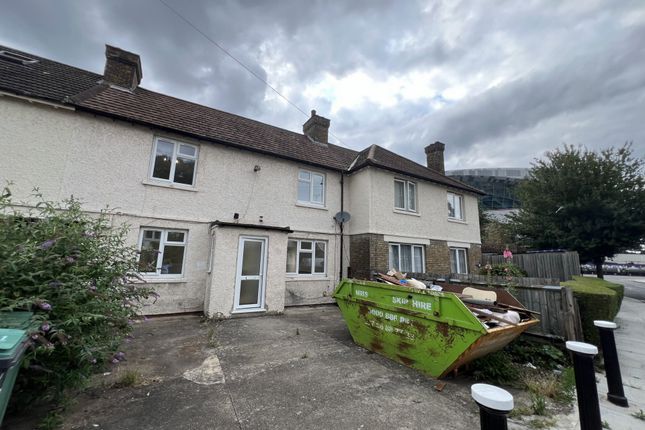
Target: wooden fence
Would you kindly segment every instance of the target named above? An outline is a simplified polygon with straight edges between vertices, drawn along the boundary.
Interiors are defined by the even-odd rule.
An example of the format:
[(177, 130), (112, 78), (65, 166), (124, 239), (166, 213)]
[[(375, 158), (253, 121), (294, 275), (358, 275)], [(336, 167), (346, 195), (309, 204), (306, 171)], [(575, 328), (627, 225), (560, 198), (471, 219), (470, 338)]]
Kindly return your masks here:
[(534, 334), (560, 340), (583, 340), (578, 308), (570, 288), (559, 286), (559, 279), (531, 278), (521, 278), (489, 277), (482, 275), (458, 275), (442, 276), (434, 274), (416, 273), (411, 273), (407, 275), (419, 280), (436, 282), (440, 284), (444, 283), (466, 283), (478, 287), (506, 287), (526, 308), (540, 313), (540, 323), (527, 331)]
[[(568, 251), (564, 252), (553, 252), (518, 254), (513, 255), (512, 262), (526, 271), (529, 277), (550, 278), (556, 278), (562, 281), (571, 280), (573, 276), (580, 275), (580, 266), (578, 253), (574, 251)], [(505, 262), (503, 256), (499, 255), (489, 255), (482, 255), (482, 260), (484, 264), (500, 264)], [(553, 285), (560, 284), (558, 282)]]
[(428, 273), (408, 273), (408, 276), (421, 280), (455, 281), (483, 286), (489, 285), (494, 286), (522, 286), (545, 285), (557, 285), (561, 282), (556, 278), (519, 277), (510, 277), (492, 276), (473, 274), (454, 274), (444, 275)]

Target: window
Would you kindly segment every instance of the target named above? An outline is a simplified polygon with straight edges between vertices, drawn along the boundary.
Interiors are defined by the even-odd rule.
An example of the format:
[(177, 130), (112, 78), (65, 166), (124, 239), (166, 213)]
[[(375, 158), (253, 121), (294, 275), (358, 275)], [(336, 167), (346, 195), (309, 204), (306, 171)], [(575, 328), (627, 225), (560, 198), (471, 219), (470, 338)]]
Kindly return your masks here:
[(298, 177), (298, 202), (323, 206), (325, 198), (325, 177), (323, 174), (304, 170), (299, 170)]
[(401, 272), (425, 272), (425, 268), (424, 247), (421, 245), (397, 244), (389, 244), (389, 253), (390, 269), (395, 269)]
[(449, 192), (447, 195), (448, 203), (448, 214), (450, 219), (464, 220), (463, 203), (463, 196)]
[(142, 274), (151, 275), (159, 275), (171, 277), (180, 277), (183, 273), (184, 260), (187, 232), (178, 230), (149, 229), (141, 229), (140, 247), (139, 270)]
[(451, 273), (468, 274), (467, 261), (467, 250), (464, 248), (450, 248), (450, 255)]
[(286, 272), (290, 274), (305, 274), (324, 275), (326, 272), (326, 242), (322, 241), (300, 240), (288, 240)]
[(177, 142), (162, 138), (157, 138), (155, 141), (151, 175), (153, 179), (166, 181), (173, 183), (192, 186), (194, 185), (195, 171), (198, 153), (198, 148), (193, 145)]
[(413, 212), (416, 212), (416, 182), (395, 179), (394, 182), (394, 203), (395, 209)]

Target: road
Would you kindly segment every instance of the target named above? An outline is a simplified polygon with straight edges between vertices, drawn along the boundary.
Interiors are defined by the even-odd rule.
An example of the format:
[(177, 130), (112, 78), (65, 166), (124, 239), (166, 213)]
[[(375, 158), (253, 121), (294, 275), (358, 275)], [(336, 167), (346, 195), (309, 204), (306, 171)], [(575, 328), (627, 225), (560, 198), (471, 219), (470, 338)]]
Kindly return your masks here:
[(605, 275), (604, 277), (607, 281), (622, 284), (625, 286), (625, 296), (640, 300), (645, 301), (645, 277), (635, 276), (606, 275)]

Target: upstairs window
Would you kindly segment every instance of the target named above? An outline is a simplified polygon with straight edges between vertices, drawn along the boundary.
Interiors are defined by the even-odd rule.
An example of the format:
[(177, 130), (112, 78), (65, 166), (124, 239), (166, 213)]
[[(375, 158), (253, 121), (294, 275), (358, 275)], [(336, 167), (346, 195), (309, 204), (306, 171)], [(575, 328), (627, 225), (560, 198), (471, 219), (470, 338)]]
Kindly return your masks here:
[(410, 181), (395, 179), (394, 182), (394, 205), (395, 209), (404, 211), (415, 212), (417, 211), (416, 199), (416, 183)]
[(163, 138), (157, 138), (155, 141), (152, 165), (151, 177), (156, 180), (160, 180), (183, 185), (193, 186), (195, 177), (196, 164), (198, 156), (198, 148), (193, 145), (177, 142)]
[(310, 275), (324, 275), (326, 272), (326, 242), (322, 241), (300, 240), (288, 240), (286, 272), (289, 274)]
[(325, 177), (323, 174), (311, 171), (303, 170), (299, 170), (298, 177), (298, 202), (313, 205), (324, 206), (325, 200)]
[(146, 228), (141, 230), (140, 244), (139, 272), (148, 275), (159, 275), (171, 277), (179, 277), (183, 274), (184, 258), (187, 232), (178, 230), (152, 229)]
[(450, 193), (450, 191), (447, 195), (448, 211), (448, 217), (451, 219), (460, 220), (464, 220), (463, 201), (463, 196), (458, 194)]
[(391, 243), (389, 246), (389, 255), (390, 269), (395, 269), (401, 272), (414, 272), (421, 273), (425, 272), (424, 246), (420, 245), (401, 244)]

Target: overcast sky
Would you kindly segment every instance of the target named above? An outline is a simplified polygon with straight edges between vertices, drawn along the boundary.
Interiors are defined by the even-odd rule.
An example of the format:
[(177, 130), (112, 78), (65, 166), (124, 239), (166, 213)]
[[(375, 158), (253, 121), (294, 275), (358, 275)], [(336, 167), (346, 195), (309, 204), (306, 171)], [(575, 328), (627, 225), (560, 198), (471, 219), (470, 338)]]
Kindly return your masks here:
[[(290, 0), (196, 1), (164, 0), (307, 113), (312, 109), (331, 120), (331, 132), (353, 150), (377, 143), (425, 165), (424, 146), (437, 140), (446, 143), (446, 165), (447, 169), (498, 166), (527, 166), (535, 158), (564, 143), (581, 144), (594, 149), (620, 145), (633, 140), (636, 156), (645, 156), (645, 2), (641, 0), (513, 1), (414, 1), (354, 0), (336, 1)], [(144, 87), (299, 132), (306, 117), (228, 57), (157, 0), (64, 1), (40, 0), (0, 0), (0, 43), (102, 74), (106, 42), (139, 54), (142, 60)]]

